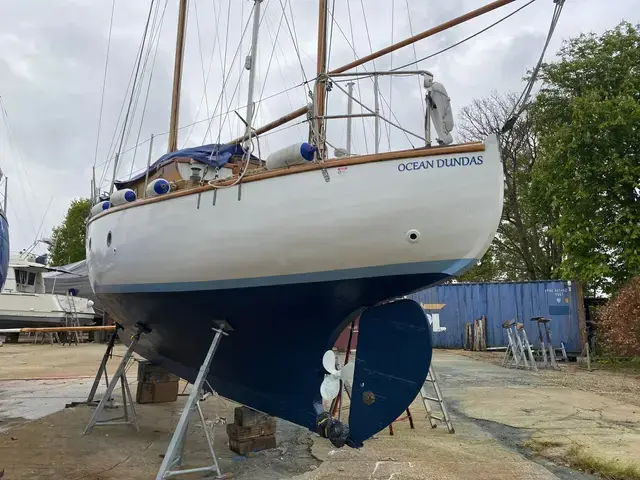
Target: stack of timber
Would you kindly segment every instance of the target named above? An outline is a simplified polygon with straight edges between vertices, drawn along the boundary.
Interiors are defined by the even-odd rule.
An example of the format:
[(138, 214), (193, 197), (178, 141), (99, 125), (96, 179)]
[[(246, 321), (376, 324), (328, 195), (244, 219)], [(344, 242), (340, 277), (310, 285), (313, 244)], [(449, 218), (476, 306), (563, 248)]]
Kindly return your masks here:
[(245, 406), (235, 408), (234, 424), (227, 424), (226, 428), (229, 440), (229, 448), (236, 453), (242, 455), (246, 455), (252, 452), (274, 448), (276, 447), (276, 419), (260, 412), (251, 409)]
[(480, 351), (487, 351), (486, 329), (487, 321), (486, 316), (482, 315), (481, 317), (474, 320), (473, 323), (469, 322), (465, 322), (464, 350)]
[(138, 385), (137, 389), (136, 402), (140, 404), (153, 403), (173, 402), (177, 400), (180, 377), (170, 373), (163, 368), (148, 361), (144, 360), (139, 362), (138, 369)]

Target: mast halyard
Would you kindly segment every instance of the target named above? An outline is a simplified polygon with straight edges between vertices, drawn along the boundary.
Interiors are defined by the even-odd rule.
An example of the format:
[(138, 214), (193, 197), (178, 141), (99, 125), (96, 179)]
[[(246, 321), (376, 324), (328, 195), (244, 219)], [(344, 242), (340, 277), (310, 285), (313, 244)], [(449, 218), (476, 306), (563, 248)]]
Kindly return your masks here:
[(327, 70), (327, 23), (328, 7), (327, 0), (319, 0), (318, 34), (317, 51), (317, 75), (314, 96), (314, 111), (315, 121), (311, 123), (311, 128), (315, 129), (310, 136), (316, 144), (318, 149), (318, 157), (322, 160), (326, 158), (325, 133), (326, 94)]
[(185, 38), (185, 31), (187, 8), (187, 4), (188, 0), (179, 0), (179, 9), (175, 56), (174, 69), (174, 73), (170, 122), (168, 148), (169, 153), (177, 150), (179, 111), (184, 52)]

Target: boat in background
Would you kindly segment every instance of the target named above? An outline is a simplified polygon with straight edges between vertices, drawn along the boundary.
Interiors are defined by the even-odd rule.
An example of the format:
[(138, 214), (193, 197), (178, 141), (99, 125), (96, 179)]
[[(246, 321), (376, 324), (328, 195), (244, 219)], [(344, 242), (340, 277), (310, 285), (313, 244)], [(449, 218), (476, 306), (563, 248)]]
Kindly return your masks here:
[[(378, 153), (379, 128), (376, 132), (376, 153), (329, 158), (325, 134), (327, 82), (347, 78), (345, 71), (377, 57), (373, 54), (337, 70), (327, 72), (327, 1), (320, 0), (318, 67), (313, 103), (262, 128), (253, 129), (255, 104), (249, 87), (245, 135), (228, 143), (176, 151), (177, 123), (182, 54), (178, 48), (168, 153), (141, 175), (116, 183), (118, 190), (94, 205), (87, 229), (86, 257), (91, 285), (105, 308), (125, 328), (120, 337), (127, 345), (140, 324), (147, 330), (135, 347), (138, 353), (193, 383), (212, 342), (212, 326), (228, 330), (215, 353), (207, 379), (209, 387), (224, 397), (322, 433), (338, 446), (357, 446), (396, 419), (416, 397), (428, 373), (431, 357), (431, 334), (425, 311), (415, 302), (398, 298), (463, 273), (483, 256), (496, 232), (502, 212), (503, 172), (496, 135), (481, 142), (452, 145), (453, 120), (446, 90), (426, 71), (375, 73), (422, 76), (426, 96), (425, 147)], [(353, 376), (348, 428), (341, 424), (333, 435), (320, 425), (327, 419), (322, 402), (335, 397), (328, 386), (323, 358), (347, 324), (359, 315), (361, 322)], [(313, 144), (292, 137), (291, 145), (260, 159), (247, 144), (269, 130), (308, 113)], [(246, 57), (253, 87), (261, 0), (254, 0), (253, 54)], [(422, 34), (395, 45), (396, 49), (430, 35)], [(178, 45), (183, 45), (184, 23), (178, 26)], [(431, 127), (438, 133), (437, 146), (431, 146)]]
[(7, 207), (7, 192), (8, 178), (5, 176), (0, 168), (0, 189), (2, 184), (4, 184), (3, 200), (0, 206), (0, 290), (3, 288), (6, 280), (9, 266), (10, 250), (9, 223), (8, 223), (6, 211)]
[[(45, 285), (42, 273), (58, 271), (35, 261), (35, 256), (31, 254), (11, 256), (8, 266), (6, 282), (0, 296), (0, 328), (48, 327), (69, 325), (75, 323), (82, 325), (89, 325), (94, 323), (96, 315), (93, 308), (93, 301), (75, 295), (75, 291), (68, 291), (63, 294), (53, 294), (45, 293)], [(6, 341), (17, 341), (17, 334), (9, 334)]]

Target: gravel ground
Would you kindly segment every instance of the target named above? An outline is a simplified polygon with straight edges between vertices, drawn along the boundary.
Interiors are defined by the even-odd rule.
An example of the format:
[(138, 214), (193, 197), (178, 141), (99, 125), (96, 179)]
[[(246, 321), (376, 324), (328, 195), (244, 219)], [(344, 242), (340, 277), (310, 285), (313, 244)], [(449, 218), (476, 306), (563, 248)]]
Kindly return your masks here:
[[(537, 372), (530, 372), (533, 376), (542, 379), (545, 383), (602, 395), (631, 405), (640, 406), (640, 374), (618, 372), (607, 369), (597, 365), (591, 371), (587, 371), (585, 364), (571, 363), (567, 364), (561, 363), (560, 370), (541, 370)], [(501, 365), (504, 352), (475, 352), (460, 350), (452, 350), (448, 352), (496, 365)]]

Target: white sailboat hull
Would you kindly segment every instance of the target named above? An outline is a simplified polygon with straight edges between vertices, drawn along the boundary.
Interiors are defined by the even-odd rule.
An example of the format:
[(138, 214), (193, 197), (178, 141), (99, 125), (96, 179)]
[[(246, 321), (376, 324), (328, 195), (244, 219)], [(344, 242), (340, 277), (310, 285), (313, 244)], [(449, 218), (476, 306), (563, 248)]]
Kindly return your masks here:
[(326, 182), (319, 170), (257, 181), (226, 189), (208, 191), (112, 212), (94, 219), (88, 229), (87, 255), (90, 280), (96, 293), (122, 292), (181, 291), (259, 286), (369, 276), (439, 272), (455, 275), (482, 257), (496, 232), (502, 208), (502, 168), (495, 140), (489, 139), (485, 151), (460, 155), (427, 156), (327, 169), (330, 180)]

